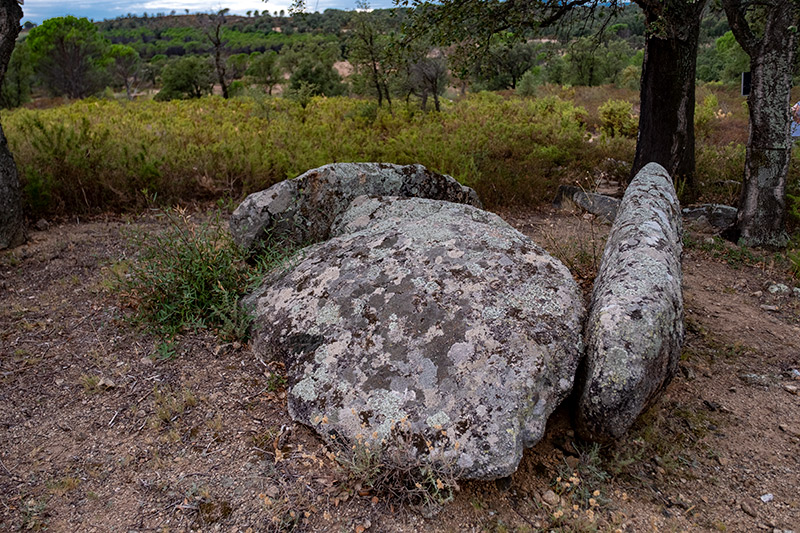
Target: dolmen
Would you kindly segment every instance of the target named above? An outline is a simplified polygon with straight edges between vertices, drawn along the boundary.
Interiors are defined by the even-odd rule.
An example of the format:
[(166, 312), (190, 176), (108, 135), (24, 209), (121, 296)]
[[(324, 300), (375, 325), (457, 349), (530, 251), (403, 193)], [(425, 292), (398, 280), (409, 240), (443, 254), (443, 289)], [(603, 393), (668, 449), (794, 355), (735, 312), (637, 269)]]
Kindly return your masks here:
[[(674, 373), (673, 352), (684, 331), (670, 333), (668, 320), (680, 321), (680, 238), (675, 244), (671, 183), (662, 168), (647, 166), (634, 181), (621, 204), (615, 225), (654, 209), (651, 218), (639, 220), (640, 234), (621, 232), (616, 252), (605, 251), (604, 261), (626, 261), (636, 283), (651, 283), (641, 306), (627, 299), (637, 287), (615, 289), (623, 270), (607, 267), (606, 288), (594, 293), (608, 303), (618, 294), (624, 301), (591, 307), (599, 327), (586, 335), (597, 355), (583, 363), (585, 314), (582, 293), (564, 265), (496, 215), (482, 210), (474, 191), (423, 167), (363, 163), (325, 166), (246, 198), (230, 221), (235, 240), (256, 251), (260, 239), (276, 236), (307, 246), (288, 265), (271, 273), (242, 303), (254, 313), (253, 349), (261, 357), (280, 360), (286, 365), (289, 416), (315, 430), (326, 441), (381, 451), (406, 463), (445, 468), (461, 479), (497, 479), (514, 473), (524, 450), (542, 439), (548, 417), (571, 394), (578, 375), (581, 394), (576, 418), (585, 437), (604, 439), (629, 426)], [(664, 342), (649, 348), (643, 339), (624, 353), (602, 335), (604, 325)], [(677, 286), (677, 300), (671, 300), (673, 315), (649, 309), (658, 300), (656, 286), (667, 299)], [(646, 352), (641, 363), (623, 364), (622, 357), (640, 347)], [(599, 420), (615, 405), (624, 407), (624, 416), (609, 418), (608, 428)], [(638, 274), (640, 268), (624, 251), (635, 248), (642, 268), (649, 268), (652, 277)], [(666, 270), (651, 264), (667, 260)], [(675, 277), (663, 286), (661, 275)], [(621, 364), (629, 373), (615, 373)]]

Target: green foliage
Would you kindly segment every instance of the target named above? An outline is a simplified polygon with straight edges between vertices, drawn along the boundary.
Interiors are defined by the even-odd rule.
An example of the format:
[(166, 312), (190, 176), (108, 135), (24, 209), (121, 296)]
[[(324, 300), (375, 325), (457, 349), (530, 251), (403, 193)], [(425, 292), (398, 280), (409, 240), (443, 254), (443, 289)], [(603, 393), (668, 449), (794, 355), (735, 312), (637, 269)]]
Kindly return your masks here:
[(289, 90), (295, 92), (310, 91), (311, 95), (338, 96), (343, 94), (346, 88), (342, 83), (339, 75), (332, 66), (320, 61), (310, 58), (304, 58), (298, 63), (291, 76), (289, 82)]
[(541, 67), (535, 66), (525, 72), (520, 79), (515, 91), (519, 96), (528, 97), (536, 96), (536, 88), (543, 83), (543, 76)]
[(709, 93), (704, 98), (701, 104), (696, 104), (695, 109), (694, 122), (696, 138), (701, 139), (707, 138), (710, 135), (712, 124), (719, 111), (719, 100), (713, 93)]
[(733, 83), (739, 82), (742, 72), (750, 71), (750, 59), (738, 43), (735, 38), (732, 32), (728, 31), (716, 41), (716, 50), (723, 65), (720, 74), (720, 80), (724, 82)]
[[(92, 212), (137, 210), (145, 206), (140, 191), (145, 188), (165, 203), (196, 200), (236, 199), (308, 170), (335, 161), (385, 161), (401, 164), (420, 163), (476, 188), (486, 205), (540, 204), (551, 200), (559, 183), (595, 175), (599, 170), (625, 179), (624, 165), (608, 167), (607, 160), (632, 160), (636, 139), (616, 133), (635, 130), (635, 120), (631, 116), (631, 95), (612, 87), (566, 89), (543, 84), (534, 98), (505, 97), (491, 93), (472, 94), (456, 102), (446, 102), (440, 114), (421, 114), (413, 106), (395, 105), (391, 112), (368, 100), (310, 97), (303, 103), (286, 98), (246, 96), (226, 101), (218, 97), (163, 102), (145, 101), (82, 101), (48, 110), (17, 109), (4, 114), (3, 126), (19, 168), (30, 215), (36, 217)], [(716, 184), (740, 177), (744, 162), (744, 140), (714, 144), (723, 127), (740, 134), (747, 117), (737, 105), (734, 118), (711, 121), (712, 138), (697, 147), (697, 172), (706, 200), (729, 203), (735, 199), (738, 187)], [(615, 133), (587, 143), (588, 129), (602, 128), (599, 107), (611, 108), (606, 128)], [(714, 89), (722, 108), (729, 108), (728, 97)], [(582, 101), (586, 109), (569, 102)]]
[(248, 69), (250, 60), (250, 56), (244, 53), (240, 53), (229, 56), (227, 60), (227, 69), (231, 78), (235, 80), (241, 79), (245, 74)]
[(286, 94), (287, 98), (299, 104), (303, 110), (306, 108), (312, 100), (314, 96), (318, 91), (316, 85), (305, 80), (301, 80), (287, 89)]
[(30, 31), (27, 40), (31, 56), (37, 74), (47, 90), (56, 96), (65, 95), (71, 98), (82, 98), (96, 93), (105, 87), (105, 70), (108, 60), (109, 42), (100, 35), (95, 25), (87, 19), (68, 16), (49, 19)]
[(262, 54), (258, 54), (251, 58), (249, 67), (246, 73), (251, 77), (252, 81), (264, 87), (270, 96), (274, 87), (282, 81), (282, 72), (278, 60), (278, 56), (276, 52), (270, 50)]
[(696, 174), (698, 182), (703, 184), (703, 194), (706, 201), (731, 205), (735, 204), (739, 197), (740, 186), (738, 182), (743, 174), (746, 152), (746, 145), (739, 143), (732, 142), (726, 145), (716, 146), (709, 143), (702, 143), (698, 145), (696, 152)]
[(12, 53), (2, 85), (2, 89), (0, 92), (0, 106), (4, 108), (11, 108), (18, 107), (30, 100), (31, 91), (34, 73), (30, 55), (30, 51), (26, 41), (22, 41), (17, 43)]
[(640, 87), (641, 74), (642, 70), (640, 66), (630, 64), (621, 70), (619, 74), (618, 79), (617, 86), (620, 87), (635, 91), (639, 91)]
[(519, 42), (507, 42), (503, 35), (495, 39), (495, 43), (491, 45), (483, 56), (479, 56), (479, 60), (473, 64), (474, 77), (482, 84), (482, 88), (489, 90), (513, 89), (517, 87), (524, 74), (537, 66), (542, 58), (540, 51), (542, 45), (537, 43)]
[[(133, 241), (139, 251), (139, 260), (132, 264), (127, 278), (122, 280), (121, 288), (137, 305), (137, 320), (153, 333), (168, 339), (187, 330), (211, 328), (224, 340), (244, 339), (252, 319), (247, 310), (239, 306), (239, 299), (259, 276), (285, 259), (286, 255), (281, 247), (271, 247), (259, 258), (255, 267), (248, 265), (245, 252), (236, 245), (223, 227), (219, 214), (210, 221), (196, 223), (184, 210), (168, 209), (162, 213), (171, 226), (162, 233), (141, 232), (133, 235)], [(165, 358), (174, 352), (168, 341), (158, 352)]]
[(126, 94), (129, 99), (132, 98), (132, 91), (140, 73), (141, 65), (141, 60), (138, 53), (130, 46), (118, 44), (112, 44), (109, 51), (110, 63), (110, 70), (115, 82), (126, 89)]
[(206, 59), (196, 56), (186, 56), (176, 60), (165, 67), (162, 74), (163, 85), (161, 91), (156, 95), (156, 99), (160, 101), (177, 99), (198, 98), (211, 93), (214, 85), (214, 72), (211, 63)]
[(242, 96), (247, 93), (247, 88), (243, 82), (239, 80), (235, 80), (229, 85), (228, 90), (229, 96), (232, 97)]
[(630, 102), (619, 100), (610, 100), (599, 107), (600, 128), (603, 135), (610, 137), (622, 136), (627, 137), (636, 137), (638, 126), (638, 118), (633, 115), (631, 110), (632, 106)]
[(596, 38), (583, 37), (570, 44), (567, 54), (564, 59), (566, 63), (564, 81), (572, 85), (593, 86), (608, 83), (617, 83), (624, 68), (629, 64), (633, 51), (626, 41), (618, 39), (600, 43)]
[[(19, 165), (26, 177), (22, 184), (29, 202), (30, 213), (35, 216), (61, 209), (81, 213), (92, 206), (108, 202), (113, 205), (106, 185), (94, 181), (92, 169), (103, 164), (110, 141), (104, 128), (93, 128), (86, 116), (76, 117), (74, 122), (44, 122), (33, 113), (26, 113), (20, 126), (31, 147), (38, 155), (36, 164), (26, 168), (24, 164)], [(58, 205), (51, 205), (51, 201), (57, 201)]]

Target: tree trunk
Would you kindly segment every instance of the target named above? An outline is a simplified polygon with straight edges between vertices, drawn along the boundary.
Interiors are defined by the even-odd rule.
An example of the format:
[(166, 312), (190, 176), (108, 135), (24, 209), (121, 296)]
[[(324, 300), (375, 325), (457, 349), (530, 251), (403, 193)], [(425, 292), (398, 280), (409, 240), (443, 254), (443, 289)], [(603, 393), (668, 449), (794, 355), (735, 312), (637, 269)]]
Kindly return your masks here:
[(745, 16), (747, 8), (742, 1), (726, 0), (723, 3), (734, 34), (741, 46), (750, 55), (751, 91), (748, 100), (750, 127), (743, 180), (736, 226), (727, 236), (733, 240), (741, 240), (747, 246), (781, 247), (787, 243), (788, 237), (784, 228), (786, 212), (786, 184), (791, 156), (792, 141), (791, 137), (790, 96), (793, 69), (798, 41), (797, 32), (791, 29), (800, 23), (800, 5), (784, 0), (763, 3), (759, 6), (765, 11), (758, 19), (765, 22), (763, 34), (757, 37), (750, 27)]
[(222, 42), (219, 40), (219, 44), (215, 43), (215, 63), (216, 71), (218, 76), (218, 80), (221, 86), (222, 94), (223, 98), (228, 99), (229, 97), (228, 86), (225, 78), (226, 74), (225, 70), (224, 61), (221, 56), (221, 52)]
[(642, 9), (648, 26), (641, 83), (639, 131), (636, 152), (631, 178), (648, 163), (657, 162), (667, 170), (685, 199), (693, 199), (697, 194), (697, 185), (695, 181), (695, 148), (694, 125), (696, 58), (702, 12), (707, 0), (635, 0)]
[[(9, 150), (5, 136), (0, 125), (0, 249), (10, 248), (24, 243), (26, 239), (21, 197), (17, 169), (12, 155)], [(20, 29), (19, 23), (23, 15), (22, 10), (16, 0), (0, 0), (0, 83), (1, 85)]]

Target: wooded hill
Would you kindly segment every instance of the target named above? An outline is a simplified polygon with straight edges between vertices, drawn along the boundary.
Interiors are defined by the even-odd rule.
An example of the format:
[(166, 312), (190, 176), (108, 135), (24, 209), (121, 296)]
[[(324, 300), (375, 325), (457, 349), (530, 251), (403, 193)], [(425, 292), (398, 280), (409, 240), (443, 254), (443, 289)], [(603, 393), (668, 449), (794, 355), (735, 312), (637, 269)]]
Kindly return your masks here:
[[(556, 27), (521, 35), (499, 34), (480, 56), (464, 60), (435, 51), (435, 41), (409, 43), (403, 35), (408, 9), (382, 9), (365, 12), (328, 9), (321, 13), (292, 14), (252, 11), (245, 16), (229, 15), (225, 10), (216, 14), (183, 14), (127, 15), (93, 24), (96, 32), (89, 31), (75, 47), (93, 58), (88, 68), (76, 66), (70, 73), (66, 61), (54, 61), (52, 66), (38, 64), (49, 60), (43, 52), (31, 54), (28, 35), (43, 34), (42, 27), (23, 32), (9, 67), (0, 102), (5, 107), (15, 107), (29, 101), (33, 94), (79, 98), (99, 93), (107, 87), (126, 91), (131, 97), (143, 89), (168, 89), (161, 98), (184, 98), (208, 94), (216, 83), (226, 95), (231, 84), (233, 93), (257, 84), (269, 93), (286, 78), (292, 91), (326, 95), (353, 94), (384, 97), (417, 95), (425, 102), (429, 94), (436, 100), (449, 83), (474, 90), (519, 89), (528, 93), (541, 83), (578, 86), (613, 85), (637, 89), (640, 77), (645, 27), (643, 14), (636, 6), (626, 6), (611, 14), (575, 9)], [(697, 73), (698, 81), (736, 82), (747, 65), (747, 58), (730, 32), (726, 18), (720, 10), (708, 9), (702, 24)], [(344, 60), (355, 66), (355, 75), (344, 85), (332, 64)], [(377, 56), (383, 68), (383, 82), (377, 82), (377, 73), (367, 74)], [(69, 25), (68, 18), (47, 20), (42, 26)], [(436, 56), (414, 75), (413, 65)], [(89, 76), (76, 83), (66, 83), (65, 76)], [(182, 80), (179, 88), (169, 86), (177, 77)], [(203, 62), (184, 61), (187, 57), (203, 58)]]

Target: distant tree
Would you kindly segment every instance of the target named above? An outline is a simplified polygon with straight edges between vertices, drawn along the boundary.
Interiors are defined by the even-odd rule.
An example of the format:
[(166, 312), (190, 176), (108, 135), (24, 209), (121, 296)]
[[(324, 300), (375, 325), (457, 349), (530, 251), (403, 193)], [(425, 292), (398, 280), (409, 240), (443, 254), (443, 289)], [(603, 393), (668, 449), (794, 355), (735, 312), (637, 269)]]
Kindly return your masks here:
[(262, 54), (258, 54), (251, 58), (247, 74), (251, 76), (254, 82), (264, 87), (267, 91), (269, 95), (272, 95), (273, 88), (283, 80), (282, 73), (278, 59), (278, 54), (272, 50), (268, 50)]
[(99, 34), (95, 25), (87, 19), (68, 16), (49, 19), (29, 32), (27, 40), (35, 70), (40, 80), (47, 90), (56, 95), (65, 95), (71, 98), (83, 98), (99, 91), (105, 86), (107, 57), (110, 43)]
[(391, 108), (391, 95), (389, 90), (390, 80), (394, 68), (391, 60), (394, 43), (374, 11), (369, 10), (369, 4), (365, 2), (357, 2), (357, 6), (362, 10), (353, 15), (349, 59), (359, 73), (367, 78), (378, 99), (378, 105), (382, 106), (384, 99)]
[(133, 96), (142, 71), (141, 66), (141, 60), (138, 53), (131, 46), (115, 44), (110, 47), (109, 55), (111, 59), (110, 69), (115, 80), (125, 87), (127, 99), (131, 100)]
[(168, 62), (168, 57), (163, 54), (157, 54), (152, 57), (149, 62), (145, 63), (142, 67), (142, 75), (145, 80), (153, 86), (158, 85), (158, 80), (164, 68)]
[(35, 23), (31, 21), (26, 21), (23, 25), (23, 29), (25, 30), (29, 30), (35, 27), (36, 27), (36, 23)]
[(422, 110), (427, 110), (427, 104), (429, 97), (433, 97), (435, 110), (440, 112), (440, 102), (439, 98), (446, 88), (449, 80), (447, 61), (441, 50), (433, 48), (427, 43), (422, 40), (418, 40), (403, 47), (399, 56), (405, 75), (402, 85), (408, 102), (408, 96), (412, 94), (420, 98)]
[(343, 94), (346, 88), (341, 82), (341, 78), (331, 64), (316, 60), (310, 56), (302, 59), (292, 73), (289, 82), (289, 89), (293, 91), (299, 91), (303, 85), (309, 87), (313, 95), (336, 96)]
[(581, 37), (571, 43), (564, 58), (566, 65), (565, 77), (567, 82), (573, 85), (594, 86), (606, 83), (617, 83), (620, 73), (628, 64), (633, 51), (626, 41), (619, 39), (605, 40), (592, 37)]
[(786, 208), (785, 188), (791, 157), (792, 141), (790, 135), (790, 94), (792, 86), (792, 74), (797, 56), (798, 30), (800, 23), (800, 0), (721, 0), (734, 36), (749, 57), (752, 81), (748, 104), (750, 127), (743, 182), (735, 231), (745, 244), (753, 246), (784, 246), (787, 241), (784, 228)]
[(719, 73), (719, 80), (729, 83), (736, 82), (738, 83), (741, 77), (741, 73), (750, 70), (750, 58), (737, 41), (732, 31), (728, 31), (716, 40), (715, 47), (721, 66)]
[[(24, 243), (26, 239), (21, 196), (17, 168), (12, 155), (9, 151), (7, 141), (0, 125), (0, 249), (7, 249)], [(22, 9), (16, 0), (0, 0), (0, 84), (2, 84), (10, 58), (14, 49), (16, 39), (20, 32), (20, 21), (23, 15)]]
[(489, 90), (496, 90), (515, 89), (523, 74), (537, 64), (539, 57), (539, 45), (515, 40), (514, 36), (506, 34), (500, 34), (492, 38), (493, 43), (488, 46), (484, 54), (478, 56), (473, 65), (473, 77), (482, 82), (481, 86)]
[(428, 97), (433, 95), (435, 111), (440, 111), (440, 101), (439, 97), (443, 94), (449, 81), (447, 62), (442, 52), (432, 56), (423, 58), (412, 64), (410, 68), (411, 74), (410, 79), (412, 89), (417, 96), (421, 98), (421, 108), (426, 111)]
[(156, 96), (156, 100), (165, 100), (195, 98), (201, 97), (212, 92), (214, 81), (214, 73), (212, 65), (206, 59), (196, 56), (184, 56), (166, 65), (162, 73), (162, 89)]
[(248, 68), (248, 65), (250, 58), (249, 54), (244, 53), (240, 53), (229, 56), (227, 62), (228, 66), (227, 71), (230, 78), (234, 80), (241, 79), (245, 74)]
[(290, 47), (285, 47), (281, 50), (280, 59), (282, 68), (290, 72), (289, 89), (298, 90), (302, 82), (311, 87), (314, 95), (336, 96), (344, 93), (346, 88), (341, 82), (341, 78), (333, 66), (340, 57), (341, 50), (338, 41), (322, 38), (316, 38), (301, 41)]
[(211, 43), (213, 48), (213, 57), (217, 80), (221, 87), (223, 97), (227, 99), (229, 97), (227, 75), (227, 68), (225, 57), (227, 53), (226, 46), (226, 40), (223, 39), (222, 30), (226, 21), (225, 17), (230, 10), (226, 8), (221, 10), (215, 14), (203, 15), (198, 17), (204, 33)]
[(15, 47), (10, 59), (0, 94), (0, 106), (7, 108), (12, 108), (17, 107), (30, 100), (30, 94), (33, 81), (33, 66), (30, 59), (30, 53), (26, 41), (21, 41)]

